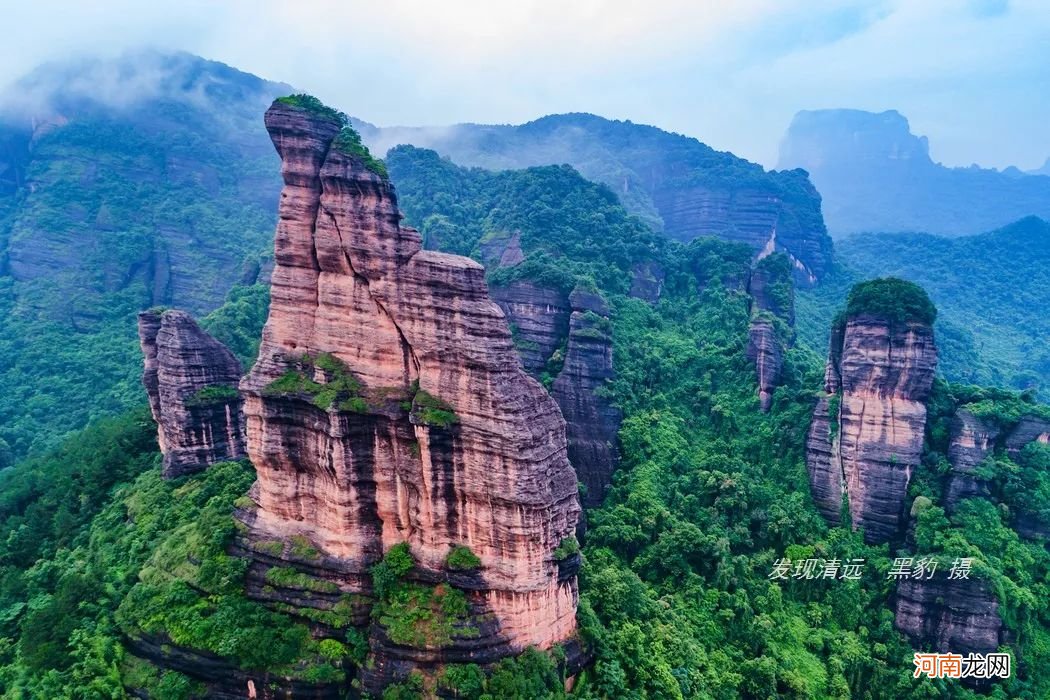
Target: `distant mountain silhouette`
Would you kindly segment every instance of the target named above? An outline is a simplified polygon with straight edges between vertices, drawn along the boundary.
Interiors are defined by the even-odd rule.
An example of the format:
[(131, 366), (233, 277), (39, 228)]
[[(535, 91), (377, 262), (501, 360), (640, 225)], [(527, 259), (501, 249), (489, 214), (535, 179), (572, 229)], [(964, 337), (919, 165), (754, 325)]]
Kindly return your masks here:
[(911, 133), (907, 119), (893, 109), (879, 114), (856, 110), (838, 109), (798, 112), (781, 143), (779, 168), (805, 168), (822, 196), (825, 221), (833, 237), (868, 231), (890, 232), (918, 231), (951, 236), (974, 234), (998, 228), (1029, 215), (1050, 217), (1050, 164), (1028, 175), (1013, 167), (1002, 172), (973, 166), (966, 168), (948, 168), (930, 159), (928, 139)]

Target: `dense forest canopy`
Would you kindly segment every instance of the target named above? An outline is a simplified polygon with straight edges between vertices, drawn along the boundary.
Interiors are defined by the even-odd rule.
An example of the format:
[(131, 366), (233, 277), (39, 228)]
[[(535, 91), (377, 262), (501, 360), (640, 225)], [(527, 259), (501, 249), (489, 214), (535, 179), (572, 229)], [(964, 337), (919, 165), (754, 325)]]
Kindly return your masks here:
[[(916, 516), (911, 553), (944, 558), (972, 557), (977, 575), (992, 588), (1009, 633), (1017, 674), (988, 690), (976, 691), (949, 680), (913, 677), (913, 647), (894, 626), (890, 562), (902, 549), (864, 544), (862, 533), (824, 523), (809, 496), (804, 446), (824, 367), (823, 346), (806, 341), (789, 350), (769, 414), (758, 411), (755, 370), (746, 353), (752, 310), (746, 282), (753, 264), (752, 248), (711, 237), (672, 242), (626, 210), (614, 192), (564, 165), (498, 172), (460, 167), (428, 150), (403, 145), (372, 165), (395, 183), (407, 223), (419, 227), (428, 248), (485, 259), (487, 244), (517, 235), (525, 261), (487, 272), (493, 289), (523, 279), (564, 292), (582, 286), (608, 301), (616, 377), (602, 388), (624, 415), (619, 437), (622, 461), (605, 502), (588, 513), (578, 622), (593, 661), (575, 680), (572, 696), (584, 698), (1044, 698), (1050, 694), (1050, 556), (1044, 543), (1017, 535), (1018, 514), (1050, 527), (1050, 451), (1036, 443), (1011, 456), (999, 444), (981, 468), (992, 497), (969, 499), (950, 512), (945, 503), (949, 425), (961, 406), (1008, 429), (1028, 414), (1046, 415), (1031, 393), (938, 380), (930, 404), (923, 458), (909, 489), (909, 512)], [(68, 327), (28, 312), (14, 279), (5, 278), (7, 381), (13, 389), (1, 405), (9, 460), (34, 453), (0, 474), (0, 685), (6, 697), (124, 697), (129, 686), (159, 698), (192, 698), (201, 691), (191, 677), (144, 662), (128, 650), (136, 642), (159, 639), (205, 651), (233, 669), (264, 671), (306, 681), (336, 680), (366, 657), (365, 638), (348, 623), (349, 602), (322, 619), (304, 620), (301, 609), (273, 609), (244, 595), (245, 562), (228, 550), (237, 527), (232, 514), (254, 478), (249, 464), (228, 461), (193, 476), (163, 481), (155, 432), (137, 384), (141, 366), (128, 326), (147, 298), (145, 281), (113, 291), (102, 278), (91, 289), (93, 303), (105, 297), (107, 315), (75, 321), (92, 324), (93, 336), (68, 351), (56, 347)], [(964, 302), (950, 302), (951, 289), (925, 284), (950, 257), (974, 255), (952, 244), (941, 259), (884, 272), (902, 278), (863, 283), (847, 268), (800, 300), (799, 327), (804, 340), (826, 333), (835, 314), (875, 313), (900, 321), (965, 325)], [(442, 689), (459, 698), (561, 698), (568, 693), (554, 655), (530, 651), (484, 672), (473, 664), (451, 665), (441, 679)], [(269, 290), (251, 273), (214, 299), (201, 323), (249, 366), (256, 356)], [(380, 597), (379, 612), (399, 634), (446, 635), (445, 628), (400, 614), (406, 597), (419, 594), (398, 578), (412, 565), (410, 553), (395, 547), (372, 572)], [(230, 259), (256, 261), (273, 216), (247, 203), (243, 212), (201, 211)], [(770, 575), (778, 559), (867, 561), (859, 579), (779, 580)], [(998, 294), (1011, 303), (1039, 298), (1034, 283), (995, 284), (995, 256), (973, 268), (986, 288), (972, 291), (974, 307), (988, 310)], [(124, 207), (189, 205), (200, 182), (169, 193), (157, 184), (120, 195)], [(637, 265), (657, 265), (664, 273), (661, 297), (652, 304), (629, 294)], [(31, 238), (24, 212), (0, 211), (8, 242)], [(22, 373), (35, 382), (43, 374), (71, 384), (35, 400)], [(117, 238), (113, 261), (126, 263), (153, 245)], [(384, 700), (422, 697), (422, 680), (412, 679), (385, 692)], [(997, 254), (1016, 244), (999, 232), (973, 244)], [(348, 629), (340, 640), (311, 638), (313, 623)], [(322, 584), (288, 569), (274, 574), (307, 590)], [(88, 129), (87, 145), (98, 150), (114, 133)], [(966, 380), (958, 359), (945, 365), (948, 380)], [(344, 132), (342, 148), (362, 148), (355, 132)], [(56, 302), (61, 292), (40, 282), (44, 301)], [(857, 242), (852, 261), (877, 256)], [(51, 358), (31, 372), (19, 358)], [(456, 566), (472, 567), (470, 551), (456, 553)], [(57, 396), (79, 403), (63, 415)], [(1046, 224), (1029, 220), (1020, 224), (1022, 233)], [(779, 255), (761, 265), (790, 264)], [(880, 265), (895, 258), (883, 248)]]

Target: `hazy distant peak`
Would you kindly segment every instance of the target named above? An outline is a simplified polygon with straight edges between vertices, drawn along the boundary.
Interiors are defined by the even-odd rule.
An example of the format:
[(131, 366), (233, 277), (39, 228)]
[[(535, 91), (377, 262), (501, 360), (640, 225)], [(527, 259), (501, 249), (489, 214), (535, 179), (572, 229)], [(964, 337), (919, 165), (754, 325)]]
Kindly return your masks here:
[(910, 161), (916, 163), (931, 164), (927, 137), (912, 134), (907, 118), (894, 109), (876, 113), (853, 109), (827, 109), (797, 112), (780, 146), (779, 168), (801, 167), (809, 171), (818, 170), (837, 160), (862, 161)]
[(907, 119), (895, 110), (876, 113), (850, 109), (801, 111), (793, 119), (781, 143), (778, 167), (804, 167), (823, 197), (823, 212), (829, 231), (838, 236), (867, 231), (897, 232), (920, 231), (945, 235), (967, 235), (995, 229), (1029, 215), (1050, 216), (1050, 179), (1031, 174), (1050, 174), (1050, 161), (1043, 169), (1027, 175), (1013, 167), (1000, 171), (974, 165), (964, 168), (948, 168), (930, 159), (928, 139), (911, 133)]
[(222, 63), (205, 59), (186, 52), (163, 52), (151, 49), (126, 52), (115, 58), (89, 57), (43, 64), (0, 93), (0, 109), (9, 116), (20, 116), (88, 110), (95, 108), (128, 108), (153, 100), (172, 100), (206, 106), (250, 105), (251, 110), (265, 106), (276, 95), (293, 91), (290, 86), (265, 80)]

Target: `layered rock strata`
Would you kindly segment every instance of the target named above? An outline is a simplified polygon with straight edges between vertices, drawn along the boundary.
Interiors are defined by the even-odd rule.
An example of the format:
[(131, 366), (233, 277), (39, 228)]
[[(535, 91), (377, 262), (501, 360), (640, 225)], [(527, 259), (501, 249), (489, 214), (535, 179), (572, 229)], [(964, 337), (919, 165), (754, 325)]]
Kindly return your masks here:
[(993, 451), (1000, 431), (994, 421), (979, 418), (965, 408), (960, 408), (953, 417), (948, 455), (952, 470), (945, 494), (944, 504), (949, 511), (953, 510), (961, 500), (973, 497), (990, 497), (989, 484), (975, 475), (975, 470)]
[(813, 498), (828, 524), (839, 524), (843, 495), (848, 499), (849, 518), (854, 528), (864, 528), (866, 542), (883, 543), (899, 536), (908, 484), (921, 456), (926, 418), (926, 402), (931, 390), (937, 358), (931, 325), (920, 322), (893, 323), (879, 316), (864, 314), (849, 317), (833, 332), (825, 380), (825, 395), (818, 400), (807, 441), (807, 464)]
[(758, 381), (758, 392), (761, 411), (768, 412), (772, 403), (773, 392), (779, 383), (785, 355), (793, 339), (794, 311), (794, 292), (792, 267), (790, 261), (783, 254), (776, 253), (762, 259), (751, 272), (748, 285), (751, 302), (751, 318), (747, 351), (747, 357), (755, 365)]
[[(248, 545), (303, 537), (316, 550), (342, 593), (358, 596), (367, 608), (373, 598), (369, 569), (393, 546), (406, 542), (416, 565), (409, 575), (421, 586), (452, 586), (466, 595), (469, 619), (439, 643), (407, 644), (374, 618), (370, 634), (372, 657), (362, 682), (372, 692), (412, 670), (450, 661), (490, 662), (531, 645), (545, 649), (574, 635), (577, 594), (575, 563), (557, 560), (555, 552), (573, 533), (579, 513), (576, 480), (567, 458), (564, 422), (551, 396), (521, 369), (504, 313), (488, 296), (482, 266), (466, 258), (423, 250), (418, 232), (401, 226), (394, 188), (346, 133), (336, 117), (277, 102), (266, 113), (266, 126), (282, 160), (283, 179), (269, 315), (256, 365), (242, 382), (249, 454), (259, 475), (251, 496), (257, 505), (244, 514)], [(456, 546), (468, 547), (479, 562), (468, 574), (456, 573), (445, 561)], [(281, 560), (288, 548), (270, 554)]]
[(895, 626), (907, 635), (915, 645), (941, 652), (986, 654), (995, 651), (1003, 640), (1004, 632), (997, 599), (986, 583), (975, 578), (949, 580), (946, 576), (939, 574), (930, 580), (905, 579), (900, 582), (896, 590)]
[(564, 358), (564, 347), (568, 335), (570, 316), (573, 311), (564, 292), (523, 280), (500, 287), (494, 287), (491, 291), (492, 298), (500, 307), (509, 321), (516, 347), (526, 371), (538, 379), (545, 370), (552, 369)]
[(158, 440), (163, 456), (163, 476), (171, 478), (196, 472), (220, 461), (242, 459), (245, 455), (241, 405), (236, 386), (241, 377), (241, 365), (226, 347), (202, 330), (189, 314), (174, 309), (161, 312), (140, 312), (138, 319), (139, 338), (144, 357), (144, 381), (153, 417), (158, 426)]
[(572, 309), (566, 354), (562, 370), (553, 383), (551, 392), (565, 417), (569, 458), (583, 487), (582, 503), (585, 507), (594, 507), (601, 504), (618, 463), (617, 436), (623, 415), (602, 390), (614, 377), (611, 331), (608, 305), (598, 293), (578, 288), (569, 296)]

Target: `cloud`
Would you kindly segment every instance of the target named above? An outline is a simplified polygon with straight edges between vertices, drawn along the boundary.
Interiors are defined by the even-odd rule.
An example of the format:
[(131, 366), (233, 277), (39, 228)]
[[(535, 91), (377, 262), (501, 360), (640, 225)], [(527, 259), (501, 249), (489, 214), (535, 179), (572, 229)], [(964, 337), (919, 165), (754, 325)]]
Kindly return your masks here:
[(897, 108), (930, 138), (934, 155), (949, 163), (1036, 166), (1050, 153), (1049, 73), (1043, 46), (1050, 33), (1050, 16), (1041, 0), (978, 0), (963, 7), (951, 0), (737, 0), (733, 2), (685, 0), (572, 0), (316, 1), (243, 0), (146, 3), (111, 0), (90, 5), (39, 1), (7, 9), (4, 22), (11, 28), (0, 48), (0, 81), (13, 79), (39, 62), (73, 52), (113, 52), (144, 45), (183, 49), (310, 91), (353, 114), (379, 124), (437, 125), (463, 121), (517, 123), (551, 112), (586, 111), (653, 124), (685, 133), (768, 164), (776, 161), (776, 142), (796, 110), (822, 107)]

